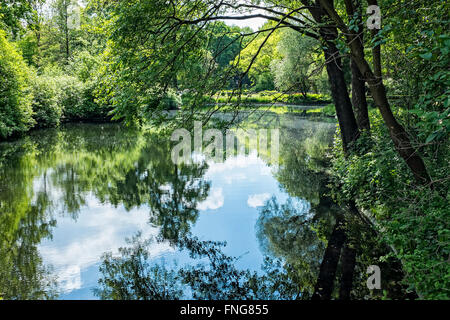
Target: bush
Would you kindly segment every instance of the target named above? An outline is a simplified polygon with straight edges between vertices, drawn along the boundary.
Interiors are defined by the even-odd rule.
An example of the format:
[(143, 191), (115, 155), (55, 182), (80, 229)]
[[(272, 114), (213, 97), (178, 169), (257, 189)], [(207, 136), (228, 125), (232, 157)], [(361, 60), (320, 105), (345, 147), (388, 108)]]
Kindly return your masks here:
[(0, 30), (0, 138), (5, 138), (15, 134), (27, 131), (33, 124), (31, 101), (32, 97), (28, 75), (28, 67), (21, 56), (13, 45), (7, 41), (6, 36), (4, 31)]
[(76, 77), (64, 75), (45, 75), (36, 77), (33, 81), (33, 90), (34, 96), (33, 103), (34, 119), (38, 128), (59, 126), (60, 121), (101, 120), (106, 119), (109, 109), (103, 108), (96, 103), (93, 93), (96, 84), (92, 81), (84, 83)]
[(96, 87), (96, 83), (93, 81), (82, 82), (76, 77), (66, 75), (57, 77), (56, 79), (59, 89), (59, 102), (62, 108), (64, 121), (93, 120), (102, 120), (107, 119), (108, 115), (109, 109), (102, 106), (95, 102), (94, 91)]
[(425, 158), (434, 181), (438, 181), (432, 191), (429, 187), (414, 186), (415, 180), (404, 162), (398, 155), (386, 129), (378, 116), (371, 119), (372, 131), (371, 136), (363, 135), (358, 139), (354, 152), (346, 157), (343, 153), (338, 139), (334, 150), (333, 169), (333, 194), (341, 202), (355, 200), (358, 206), (373, 218), (379, 228), (382, 240), (396, 251), (391, 255), (402, 261), (406, 284), (423, 299), (449, 299), (450, 267), (448, 260), (450, 253), (450, 234), (448, 226), (450, 219), (450, 209), (448, 205), (450, 198), (448, 178), (448, 163), (442, 170), (440, 163), (448, 158), (448, 152), (434, 158)]
[(82, 107), (83, 103), (83, 83), (75, 77), (65, 75), (55, 78), (58, 84), (59, 97), (58, 98), (62, 108), (63, 112), (63, 116), (65, 120), (77, 119), (83, 117)]
[(254, 90), (258, 92), (258, 91), (273, 90), (275, 89), (274, 78), (274, 76), (269, 72), (264, 72), (254, 77), (253, 82), (254, 86)]
[(76, 77), (82, 81), (85, 82), (89, 81), (90, 79), (94, 79), (102, 62), (100, 56), (94, 56), (87, 51), (81, 51), (76, 54), (71, 60), (67, 69), (68, 73)]
[(47, 127), (54, 127), (59, 125), (62, 113), (62, 109), (58, 99), (59, 97), (59, 91), (56, 82), (53, 78), (45, 76), (41, 76), (33, 78), (33, 101), (32, 106), (34, 113), (33, 117), (36, 123), (36, 127), (42, 128)]

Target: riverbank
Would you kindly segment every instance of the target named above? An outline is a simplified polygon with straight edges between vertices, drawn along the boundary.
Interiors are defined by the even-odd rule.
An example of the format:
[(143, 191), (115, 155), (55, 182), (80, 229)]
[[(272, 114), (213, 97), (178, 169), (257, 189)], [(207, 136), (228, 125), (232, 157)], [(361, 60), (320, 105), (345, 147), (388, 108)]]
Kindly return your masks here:
[[(307, 117), (336, 118), (335, 108), (333, 104), (311, 105), (293, 105), (278, 103), (243, 103), (238, 105), (239, 108), (239, 112), (249, 112), (253, 111), (266, 112), (271, 112), (279, 114), (292, 114)], [(218, 103), (216, 104), (208, 104), (198, 109), (205, 112), (214, 112), (218, 111), (223, 112), (236, 112), (237, 105), (235, 104)]]
[(224, 90), (212, 96), (205, 97), (206, 100), (212, 103), (220, 103), (231, 104), (238, 103), (244, 104), (248, 103), (261, 104), (272, 104), (295, 105), (322, 105), (331, 103), (331, 98), (327, 95), (323, 94), (307, 93), (306, 94), (291, 92), (293, 93), (286, 93), (275, 91), (266, 91), (254, 92), (245, 90), (241, 93), (228, 90)]

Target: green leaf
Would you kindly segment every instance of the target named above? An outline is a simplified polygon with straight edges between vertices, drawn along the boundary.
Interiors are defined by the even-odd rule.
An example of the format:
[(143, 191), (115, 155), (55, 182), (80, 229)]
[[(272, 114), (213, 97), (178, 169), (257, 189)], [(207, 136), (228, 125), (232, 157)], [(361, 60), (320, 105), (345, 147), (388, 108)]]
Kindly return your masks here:
[(428, 53), (420, 54), (419, 56), (424, 59), (426, 60), (430, 60), (432, 58), (433, 54), (430, 52), (426, 52)]
[(426, 140), (426, 142), (427, 144), (431, 142), (437, 137), (438, 133), (439, 132), (433, 132)]

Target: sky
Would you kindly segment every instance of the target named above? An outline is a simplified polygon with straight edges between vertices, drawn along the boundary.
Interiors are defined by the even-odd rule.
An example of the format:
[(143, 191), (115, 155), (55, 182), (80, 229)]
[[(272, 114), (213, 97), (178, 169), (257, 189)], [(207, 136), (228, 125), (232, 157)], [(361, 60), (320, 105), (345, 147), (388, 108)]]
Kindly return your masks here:
[[(249, 27), (253, 29), (255, 31), (259, 29), (267, 20), (262, 18), (253, 18), (255, 19), (237, 20), (225, 20), (224, 22), (228, 25), (236, 25), (240, 27)], [(254, 10), (247, 13), (245, 14), (254, 14), (263, 13), (263, 11), (259, 10)], [(78, 0), (78, 4), (82, 6), (83, 8), (86, 5), (84, 0)], [(44, 6), (44, 10), (49, 10), (49, 2), (47, 2)], [(240, 14), (235, 14), (238, 15)]]
[(243, 27), (249, 27), (253, 29), (255, 31), (259, 29), (267, 20), (262, 18), (253, 18), (255, 19), (239, 20), (227, 20), (224, 22), (228, 25), (236, 25), (242, 28)]
[[(254, 19), (238, 20), (225, 20), (225, 23), (231, 26), (232, 25), (236, 25), (240, 27), (249, 27), (253, 29), (255, 31), (259, 29), (267, 20), (268, 19), (260, 18), (252, 18)], [(261, 10), (253, 10), (246, 13), (245, 14), (245, 15), (254, 14), (265, 13)], [(242, 14), (233, 14), (237, 16)]]

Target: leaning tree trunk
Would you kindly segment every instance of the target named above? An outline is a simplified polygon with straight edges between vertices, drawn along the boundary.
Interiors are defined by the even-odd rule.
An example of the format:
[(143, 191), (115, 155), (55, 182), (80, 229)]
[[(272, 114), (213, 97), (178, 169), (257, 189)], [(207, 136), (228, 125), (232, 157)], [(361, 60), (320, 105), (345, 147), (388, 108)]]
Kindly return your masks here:
[(338, 57), (339, 53), (335, 45), (329, 42), (327, 44), (327, 49), (324, 50), (325, 58), (327, 62), (326, 67), (331, 89), (333, 101), (334, 102), (341, 132), (341, 139), (342, 137), (344, 151), (347, 152), (350, 148), (350, 144), (358, 138), (359, 134), (358, 126), (353, 111), (351, 102), (349, 97), (342, 67), (341, 59)]
[(359, 136), (359, 132), (358, 127), (346, 85), (340, 54), (334, 42), (337, 38), (338, 34), (336, 27), (326, 22), (326, 13), (316, 0), (315, 6), (307, 0), (301, 1), (308, 9), (316, 22), (324, 25), (320, 28), (319, 32), (324, 45), (324, 52), (327, 72), (334, 104), (336, 109), (336, 113), (339, 123), (344, 152), (346, 152), (350, 149), (351, 145)]
[[(333, 0), (318, 0), (323, 9), (327, 12), (329, 18), (331, 18), (347, 37), (349, 48), (350, 46), (352, 58), (358, 67), (365, 80), (368, 84), (374, 101), (379, 110), (388, 129), (391, 138), (399, 155), (403, 158), (419, 184), (430, 184), (431, 180), (423, 160), (418, 154), (416, 150), (413, 146), (407, 133), (401, 124), (396, 119), (393, 114), (389, 103), (387, 97), (386, 89), (383, 83), (381, 75), (381, 57), (379, 48), (374, 48), (373, 52), (374, 68), (378, 74), (378, 77), (372, 70), (364, 56), (364, 47), (355, 39), (355, 35), (349, 31), (346, 25), (334, 8)], [(369, 4), (377, 4), (377, 0), (370, 0)], [(350, 1), (346, 0), (345, 4), (347, 8), (350, 6)]]
[(428, 184), (431, 180), (424, 163), (422, 159), (418, 154), (416, 150), (412, 145), (411, 141), (407, 133), (401, 124), (396, 119), (392, 112), (390, 105), (388, 101), (385, 87), (381, 78), (377, 77), (372, 71), (369, 65), (365, 59), (362, 50), (359, 49), (358, 46), (351, 42), (352, 56), (360, 71), (368, 83), (374, 101), (379, 110), (388, 129), (391, 138), (399, 155), (403, 158), (412, 172), (416, 180), (420, 184)]
[[(368, 106), (366, 96), (365, 81), (355, 61), (351, 58), (352, 84), (352, 103), (358, 127), (362, 131), (366, 130), (370, 130), (370, 124), (368, 112)], [(363, 28), (361, 8), (361, 0), (346, 0), (346, 7), (347, 13), (349, 17), (354, 17), (355, 13), (357, 14), (361, 22), (358, 25), (358, 29), (355, 33), (355, 41), (363, 48)]]

